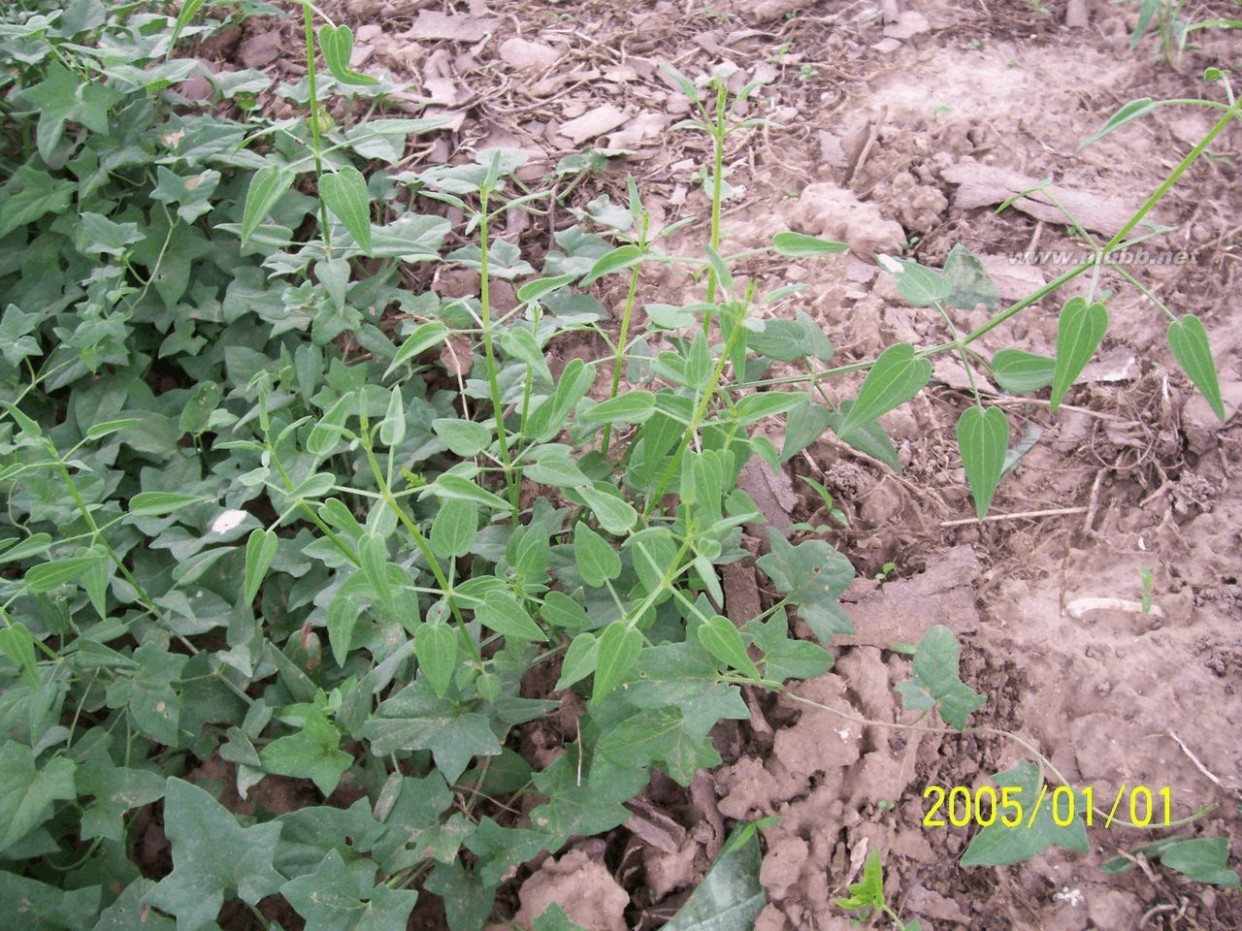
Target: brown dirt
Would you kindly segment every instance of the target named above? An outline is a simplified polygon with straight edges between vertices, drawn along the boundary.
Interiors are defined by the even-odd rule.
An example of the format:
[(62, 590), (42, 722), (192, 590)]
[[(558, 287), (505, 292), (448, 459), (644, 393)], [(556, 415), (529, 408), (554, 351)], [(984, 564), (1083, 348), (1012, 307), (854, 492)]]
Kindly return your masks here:
[[(902, 475), (827, 439), (790, 464), (827, 484), (850, 521), (830, 538), (867, 577), (894, 562), (895, 581), (861, 581), (847, 599), (859, 633), (836, 644), (837, 669), (796, 691), (840, 711), (837, 715), (754, 694), (752, 722), (719, 735), (727, 764), (685, 792), (657, 778), (628, 828), (583, 844), (520, 874), (510, 898), (524, 921), (550, 896), (591, 927), (658, 927), (718, 851), (728, 820), (778, 814), (781, 824), (766, 831), (762, 880), (770, 898), (759, 928), (832, 929), (849, 926), (835, 904), (873, 846), (882, 849), (890, 901), (925, 928), (1242, 928), (1240, 899), (1146, 863), (1120, 877), (1099, 872), (1102, 861), (1151, 839), (1148, 832), (1093, 828), (1089, 855), (1052, 852), (1012, 868), (958, 867), (970, 830), (923, 828), (925, 786), (976, 786), (1025, 754), (1001, 736), (942, 736), (857, 723), (908, 720), (890, 687), (909, 676), (909, 660), (888, 648), (945, 622), (963, 639), (963, 679), (989, 699), (971, 723), (1009, 730), (1042, 750), (1071, 783), (1110, 800), (1121, 786), (1170, 787), (1175, 819), (1216, 806), (1181, 835), (1239, 834), (1242, 613), (1238, 418), (1222, 427), (1169, 360), (1163, 315), (1116, 276), (1104, 274), (1112, 323), (1098, 362), (1054, 417), (1041, 401), (1005, 401), (1011, 419), (1040, 439), (998, 490), (989, 523), (974, 523), (952, 427), (969, 396), (961, 367), (938, 360), (933, 386), (885, 421), (906, 467)], [(455, 160), (485, 146), (518, 145), (531, 152), (531, 179), (586, 144), (631, 152), (574, 196), (579, 207), (603, 192), (624, 203), (624, 173), (633, 173), (659, 226), (690, 215), (700, 221), (681, 243), (702, 242), (707, 205), (693, 177), (708, 149), (697, 135), (667, 132), (686, 107), (657, 65), (665, 61), (694, 76), (725, 60), (768, 82), (748, 110), (784, 125), (737, 133), (728, 152), (727, 248), (757, 247), (785, 226), (848, 241), (853, 254), (834, 263), (754, 260), (740, 270), (763, 290), (798, 281), (810, 287), (794, 302), (821, 322), (846, 363), (902, 339), (925, 345), (947, 339), (943, 320), (903, 303), (871, 255), (901, 252), (938, 266), (957, 242), (984, 258), (1007, 300), (1020, 297), (1060, 271), (1056, 266), (1009, 261), (1010, 252), (1083, 248), (1036, 202), (993, 214), (1022, 178), (1053, 178), (1088, 230), (1107, 237), (1210, 125), (1210, 110), (1170, 107), (1080, 153), (1074, 147), (1130, 98), (1220, 96), (1197, 81), (1206, 66), (1237, 64), (1238, 40), (1211, 32), (1176, 67), (1153, 56), (1153, 45), (1126, 52), (1135, 7), (1093, 0), (1087, 28), (1065, 28), (1066, 2), (1046, 2), (1047, 16), (1026, 2), (720, 0), (716, 3), (472, 0), (469, 4), (327, 1), (323, 7), (358, 33), (357, 63), (411, 81), (410, 112), (426, 97), (455, 124), (410, 153), (410, 165)], [(1232, 127), (1154, 215), (1172, 229), (1148, 246), (1187, 256), (1181, 263), (1131, 269), (1176, 312), (1196, 311), (1211, 332), (1230, 414), (1242, 401), (1237, 290), (1242, 132)], [(276, 57), (271, 36), (291, 27), (256, 20), (203, 54), (224, 69), (246, 60), (294, 78), (296, 55)], [(1055, 346), (1055, 304), (1050, 300), (987, 337), (985, 352), (1011, 345), (1048, 353)], [(1139, 599), (1141, 568), (1153, 571), (1156, 613), (1095, 607), (1083, 599)], [(694, 286), (670, 272), (650, 271), (643, 286), (670, 304)], [(827, 521), (813, 498), (793, 496), (784, 519)], [(522, 246), (540, 255), (557, 217), (522, 232)], [(1203, 15), (1237, 16), (1236, 5), (1198, 2)], [(835, 397), (848, 397), (856, 382), (831, 384)], [(982, 310), (954, 321), (977, 326)]]

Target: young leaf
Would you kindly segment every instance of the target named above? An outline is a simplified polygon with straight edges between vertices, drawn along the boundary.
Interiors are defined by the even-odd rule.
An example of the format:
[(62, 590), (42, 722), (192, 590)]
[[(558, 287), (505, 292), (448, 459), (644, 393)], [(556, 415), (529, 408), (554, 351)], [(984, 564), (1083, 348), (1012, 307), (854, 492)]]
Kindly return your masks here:
[(394, 386), (390, 392), (389, 403), (385, 417), (380, 426), (380, 437), (383, 444), (391, 448), (400, 445), (404, 439), (406, 428), (405, 406), (400, 387)]
[(1009, 426), (1003, 411), (998, 406), (985, 409), (972, 405), (963, 412), (957, 423), (957, 440), (969, 487), (975, 502), (977, 516), (982, 519), (986, 514), (994, 492), (1002, 476), (1008, 444)]
[(379, 84), (378, 78), (358, 72), (349, 67), (353, 48), (353, 30), (345, 24), (337, 27), (326, 25), (321, 27), (318, 35), (320, 48), (325, 62), (333, 76), (342, 84), (367, 86)]
[(1147, 97), (1131, 101), (1123, 106), (1098, 130), (1077, 146), (1077, 151), (1081, 151), (1111, 134), (1130, 122), (1141, 118), (1152, 112), (1160, 104)]
[(932, 364), (925, 358), (918, 358), (912, 345), (899, 342), (887, 348), (879, 357), (866, 378), (844, 421), (837, 430), (839, 436), (845, 437), (858, 427), (876, 420), (883, 414), (915, 396), (931, 380)]
[(642, 648), (644, 638), (640, 632), (621, 621), (611, 623), (599, 638), (596, 662), (595, 679), (591, 702), (596, 703), (614, 690), (621, 682), (637, 660)]
[(584, 583), (590, 588), (602, 588), (606, 582), (620, 575), (622, 568), (621, 558), (616, 549), (598, 533), (584, 523), (579, 522), (574, 529), (573, 545), (575, 560)]
[(592, 284), (602, 276), (632, 267), (640, 263), (645, 258), (645, 253), (638, 246), (630, 245), (624, 245), (616, 248), (599, 258), (595, 263), (588, 275), (581, 282), (582, 286), (586, 287)]
[(940, 717), (948, 724), (959, 731), (965, 730), (967, 716), (985, 703), (985, 697), (973, 691), (960, 680), (960, 648), (955, 634), (947, 627), (936, 625), (926, 633), (915, 651), (913, 666), (914, 679), (897, 685), (896, 690), (903, 698), (903, 708), (928, 711), (938, 701)]
[[(320, 180), (320, 194), (327, 207), (345, 226), (365, 255), (369, 254), (372, 246), (369, 209), (370, 203), (365, 179), (359, 171), (351, 166), (346, 166), (333, 173), (323, 175)], [(345, 25), (341, 29), (349, 30)]]
[(442, 622), (423, 623), (415, 633), (415, 652), (420, 668), (438, 697), (444, 697), (452, 680), (456, 667), (457, 645), (457, 633), (451, 626)]
[(299, 778), (311, 779), (325, 797), (335, 791), (342, 775), (353, 763), (353, 756), (339, 748), (340, 734), (336, 727), (326, 719), (322, 712), (316, 710), (307, 714), (302, 731), (273, 740), (259, 754), (264, 771)]
[(129, 511), (131, 515), (142, 516), (160, 516), (172, 513), (185, 507), (204, 502), (203, 496), (166, 492), (141, 492), (133, 496), (129, 502)]
[(1019, 395), (1028, 394), (1037, 391), (1051, 383), (1055, 371), (1056, 361), (1050, 357), (1018, 349), (1008, 348), (999, 351), (994, 355), (991, 364), (992, 377), (999, 387), (1010, 393)]
[(483, 625), (496, 632), (516, 640), (545, 642), (549, 638), (512, 595), (502, 591), (492, 591), (485, 597), (484, 604), (477, 609), (476, 617)]
[(1171, 350), (1184, 371), (1199, 390), (1222, 422), (1226, 419), (1216, 367), (1206, 331), (1198, 317), (1192, 314), (1186, 314), (1179, 320), (1170, 323), (1167, 333), (1167, 339)]
[(629, 532), (637, 521), (638, 515), (634, 508), (620, 496), (618, 492), (603, 481), (593, 486), (583, 486), (575, 490), (595, 514), (603, 528), (612, 534), (620, 536)]
[(593, 422), (604, 423), (643, 423), (655, 412), (655, 399), (653, 393), (642, 389), (627, 392), (594, 405), (586, 412), (585, 417)]
[(478, 503), (466, 500), (450, 498), (443, 500), (431, 527), (430, 543), (435, 555), (443, 559), (464, 556), (477, 537), (478, 519)]
[(789, 257), (806, 257), (842, 253), (848, 251), (848, 245), (841, 243), (790, 231), (782, 231), (773, 236), (772, 247), (777, 254)]
[(285, 167), (276, 165), (267, 165), (255, 172), (252, 177), (248, 188), (240, 231), (242, 245), (247, 242), (283, 195), (289, 190), (295, 178), (295, 173)]
[(1067, 301), (1061, 312), (1058, 327), (1056, 357), (1050, 400), (1050, 411), (1054, 413), (1061, 401), (1097, 349), (1107, 329), (1108, 315), (1105, 306), (1099, 303), (1088, 305), (1084, 298), (1076, 296)]
[(385, 379), (396, 369), (407, 363), (414, 358), (444, 341), (448, 335), (448, 328), (441, 321), (433, 321), (418, 325), (404, 342), (383, 375)]
[(758, 670), (748, 654), (741, 635), (731, 620), (721, 615), (714, 615), (697, 629), (696, 635), (701, 643), (715, 659), (740, 672), (755, 679), (759, 678)]
[(249, 604), (255, 599), (260, 586), (272, 564), (278, 548), (278, 538), (272, 529), (254, 529), (248, 539), (245, 553), (244, 574), (244, 603)]

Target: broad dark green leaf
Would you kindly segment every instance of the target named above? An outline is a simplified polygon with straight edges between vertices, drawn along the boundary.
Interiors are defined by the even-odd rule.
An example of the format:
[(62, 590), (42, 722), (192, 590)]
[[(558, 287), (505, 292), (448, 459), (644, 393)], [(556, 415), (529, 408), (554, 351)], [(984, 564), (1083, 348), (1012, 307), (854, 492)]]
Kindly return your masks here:
[(164, 830), (172, 846), (173, 871), (145, 895), (143, 901), (176, 916), (178, 931), (196, 931), (213, 926), (226, 897), (236, 895), (252, 905), (279, 889), (285, 879), (272, 866), (281, 830), (279, 823), (270, 822), (242, 828), (231, 812), (202, 789), (175, 777), (167, 780), (164, 807)]
[(866, 377), (857, 397), (837, 432), (844, 438), (858, 427), (876, 420), (883, 414), (915, 396), (930, 380), (933, 369), (929, 360), (917, 357), (913, 346), (905, 343), (891, 345), (882, 353)]
[(1010, 828), (1003, 823), (1003, 812), (992, 825), (983, 828), (970, 843), (960, 861), (962, 866), (1007, 866), (1036, 857), (1052, 846), (1086, 853), (1090, 848), (1082, 815), (1087, 809), (1086, 799), (1080, 791), (1074, 791), (1072, 807), (1063, 800), (1058, 809), (1058, 818), (1064, 822), (1071, 807), (1075, 815), (1063, 826), (1058, 826), (1053, 814), (1053, 790), (1049, 789), (1036, 809), (1042, 783), (1042, 769), (1036, 764), (1022, 759), (1010, 770), (993, 776), (997, 786), (1017, 789), (1010, 797), (1021, 806), (1023, 822)]
[(334, 848), (326, 854), (316, 870), (288, 881), (281, 886), (281, 894), (306, 921), (304, 931), (388, 931), (405, 928), (418, 896), (415, 890), (394, 889), (383, 883), (374, 884), (376, 864), (367, 862), (346, 864), (340, 852)]
[(1009, 425), (1003, 411), (998, 406), (985, 409), (972, 405), (963, 412), (957, 423), (957, 440), (969, 487), (975, 503), (976, 514), (981, 519), (986, 515), (993, 495), (1003, 473), (1009, 438)]
[(1058, 327), (1056, 357), (1050, 400), (1050, 411), (1055, 412), (1061, 401), (1097, 349), (1107, 329), (1108, 323), (1108, 312), (1102, 303), (1087, 304), (1084, 298), (1076, 296), (1066, 302), (1060, 315)]
[(31, 748), (9, 739), (0, 749), (0, 851), (4, 850), (49, 818), (55, 801), (73, 799), (76, 795), (74, 781), (75, 763), (64, 756), (53, 756), (40, 768)]
[(1177, 839), (1161, 855), (1160, 859), (1162, 864), (1183, 874), (1193, 881), (1236, 889), (1240, 886), (1239, 874), (1227, 868), (1229, 853), (1229, 839), (1223, 836)]
[(1187, 314), (1169, 324), (1167, 338), (1171, 350), (1184, 371), (1199, 390), (1222, 422), (1226, 419), (1216, 367), (1206, 331), (1198, 317), (1192, 314)]

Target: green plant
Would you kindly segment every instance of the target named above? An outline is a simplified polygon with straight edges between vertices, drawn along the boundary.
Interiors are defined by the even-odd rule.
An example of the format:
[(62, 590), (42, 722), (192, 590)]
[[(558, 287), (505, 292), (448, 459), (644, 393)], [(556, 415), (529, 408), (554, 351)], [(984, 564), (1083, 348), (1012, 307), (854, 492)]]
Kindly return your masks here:
[(1153, 606), (1154, 576), (1152, 570), (1146, 567), (1140, 567), (1140, 577), (1142, 590), (1141, 601), (1141, 609), (1143, 614), (1149, 614)]
[(921, 931), (921, 923), (915, 918), (906, 924), (887, 902), (884, 891), (881, 857), (878, 849), (873, 848), (869, 853), (864, 864), (861, 881), (849, 885), (850, 897), (836, 900), (837, 906), (858, 914), (853, 923), (857, 925), (871, 921), (873, 917), (882, 916), (892, 923), (899, 931)]
[[(177, 15), (86, 1), (6, 9), (0, 33), (4, 127), (0, 216), (0, 406), (0, 620), (0, 891), (56, 924), (136, 926), (152, 906), (187, 928), (211, 927), (223, 903), (238, 900), (265, 926), (260, 901), (277, 894), (312, 925), (353, 917), (400, 926), (422, 892), (442, 895), (453, 931), (482, 928), (507, 874), (571, 837), (613, 830), (657, 767), (682, 784), (720, 761), (709, 732), (718, 721), (748, 717), (742, 686), (774, 690), (832, 668), (824, 643), (853, 629), (838, 602), (854, 570), (827, 542), (772, 533), (758, 566), (778, 600), (758, 618), (728, 618), (718, 570), (745, 555), (740, 528), (761, 516), (736, 479), (750, 455), (778, 468), (827, 431), (897, 469), (899, 460), (878, 419), (927, 385), (932, 353), (953, 352), (1027, 392), (1051, 382), (1055, 405), (1098, 343), (1099, 303), (1067, 303), (1057, 359), (976, 355), (972, 343), (1052, 290), (1051, 285), (969, 334), (957, 333), (945, 308), (988, 297), (967, 253), (939, 272), (893, 257), (884, 263), (909, 301), (943, 312), (953, 341), (923, 350), (906, 344), (831, 369), (832, 343), (807, 314), (780, 314), (787, 288), (764, 296), (738, 283), (721, 245), (724, 154), (729, 135), (761, 124), (737, 115), (758, 84), (730, 96), (723, 68), (697, 82), (675, 75), (713, 152), (704, 176), (712, 216), (701, 255), (664, 252), (675, 225), (654, 236), (636, 183), (623, 209), (596, 201), (579, 227), (558, 232), (538, 270), (495, 227), (505, 211), (550, 207), (599, 162), (586, 156), (532, 192), (515, 179), (523, 153), (489, 149), (468, 164), (400, 171), (409, 138), (434, 128), (432, 120), (365, 118), (394, 87), (348, 68), (353, 35), (302, 3), (307, 79), (275, 89), (253, 72), (217, 78), (219, 102), (270, 90), (297, 107), (297, 119), (233, 121), (188, 107), (171, 92), (197, 65), (174, 55), (177, 42), (210, 32), (190, 2)], [(916, 648), (904, 706), (961, 730), (982, 699), (959, 680), (957, 639), (938, 627)], [(1006, 418), (977, 392), (957, 431), (978, 515), (987, 511), (1007, 448)], [(204, 760), (226, 771), (243, 799), (269, 779), (299, 778), (318, 804), (250, 817), (229, 810), (200, 784)], [(137, 809), (159, 803), (172, 849), (172, 873), (148, 880), (130, 858)], [(703, 298), (685, 307), (638, 303), (642, 264), (673, 263), (699, 274)], [(1169, 335), (1174, 354), (1219, 410), (1205, 333), (1183, 317)], [(402, 287), (445, 262), (478, 273), (478, 293), (452, 298)], [(548, 343), (575, 331), (604, 341), (603, 358), (551, 371)], [(789, 259), (834, 255), (845, 246), (785, 231), (764, 252)], [(609, 274), (627, 281), (619, 328), (586, 288)], [(513, 749), (537, 720), (552, 733), (558, 753), (538, 765)], [(1208, 142), (1203, 143), (1099, 257), (1112, 253)], [(460, 246), (446, 253), (445, 204), (466, 218)], [(756, 426), (790, 414), (780, 450)], [(839, 399), (833, 377), (863, 374), (853, 398)], [(821, 643), (792, 639), (788, 614), (794, 611)], [(516, 304), (497, 306), (494, 282), (512, 282)], [(801, 368), (795, 376), (768, 377), (774, 362)]]
[(879, 571), (877, 571), (874, 577), (877, 581), (883, 582), (889, 580), (893, 575), (896, 568), (895, 563), (890, 561), (885, 563)]
[[(1165, 60), (1179, 66), (1185, 51), (1196, 48), (1188, 43), (1193, 32), (1209, 29), (1229, 30), (1242, 28), (1242, 19), (1216, 17), (1197, 20), (1188, 15), (1185, 0), (1138, 0), (1140, 6), (1138, 19), (1129, 43), (1129, 50), (1134, 51), (1150, 31), (1158, 36), (1159, 45)], [(1234, 0), (1236, 6), (1242, 4)]]

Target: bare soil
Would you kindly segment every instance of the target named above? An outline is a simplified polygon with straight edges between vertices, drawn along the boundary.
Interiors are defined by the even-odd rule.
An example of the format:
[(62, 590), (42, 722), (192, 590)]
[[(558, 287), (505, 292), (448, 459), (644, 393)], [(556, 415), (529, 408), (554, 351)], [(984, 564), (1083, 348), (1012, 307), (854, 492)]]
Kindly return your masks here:
[[(827, 537), (858, 566), (860, 580), (846, 598), (859, 634), (835, 644), (836, 669), (797, 690), (837, 710), (829, 714), (756, 693), (752, 721), (718, 735), (726, 764), (685, 791), (657, 775), (631, 822), (608, 838), (586, 840), (518, 875), (504, 898), (524, 923), (553, 898), (587, 928), (656, 928), (670, 917), (717, 853), (730, 819), (781, 816), (765, 833), (763, 930), (848, 928), (848, 916), (835, 904), (873, 846), (882, 850), (889, 898), (902, 915), (932, 929), (1242, 928), (1240, 898), (1141, 860), (1127, 875), (1104, 875), (1099, 864), (1159, 836), (1240, 835), (1242, 696), (1242, 483), (1238, 478), (1242, 376), (1237, 278), (1242, 259), (1242, 132), (1232, 127), (1153, 215), (1170, 229), (1144, 245), (1153, 258), (1128, 270), (1175, 313), (1197, 312), (1211, 333), (1230, 420), (1222, 425), (1170, 361), (1162, 312), (1112, 272), (1102, 275), (1112, 324), (1097, 360), (1054, 416), (1044, 400), (1001, 401), (1034, 445), (1000, 487), (987, 523), (975, 522), (953, 436), (957, 416), (970, 397), (964, 370), (941, 356), (931, 388), (884, 420), (905, 465), (902, 475), (826, 437), (769, 482), (770, 520), (829, 522), (796, 474), (824, 482), (850, 521)], [(661, 225), (696, 218), (682, 244), (705, 241), (708, 206), (695, 177), (709, 150), (703, 137), (668, 130), (687, 113), (684, 99), (658, 69), (663, 61), (694, 77), (727, 60), (740, 68), (736, 83), (765, 78), (748, 111), (782, 125), (737, 132), (728, 151), (727, 249), (756, 247), (782, 227), (848, 241), (851, 255), (836, 261), (752, 261), (740, 270), (762, 290), (805, 282), (798, 304), (822, 323), (843, 362), (870, 357), (895, 340), (931, 345), (950, 338), (942, 318), (904, 303), (872, 256), (901, 253), (937, 267), (958, 242), (984, 259), (1006, 300), (1018, 299), (1064, 270), (1038, 250), (1083, 251), (1055, 209), (1028, 200), (997, 214), (994, 205), (1045, 177), (1090, 233), (1105, 240), (1212, 124), (1212, 110), (1169, 106), (1080, 153), (1075, 147), (1131, 98), (1222, 97), (1199, 80), (1205, 67), (1238, 65), (1242, 46), (1234, 33), (1198, 32), (1202, 48), (1170, 63), (1151, 41), (1128, 52), (1137, 4), (1007, 0), (879, 0), (655, 2), (327, 0), (323, 8), (357, 33), (355, 64), (411, 81), (408, 110), (453, 120), (410, 153), (410, 166), (463, 159), (482, 147), (522, 146), (535, 179), (584, 146), (627, 152), (574, 196), (579, 206), (606, 192), (622, 204), (629, 172)], [(989, 699), (971, 723), (1011, 732), (1043, 752), (1075, 788), (1092, 787), (1106, 809), (1118, 791), (1169, 789), (1174, 820), (1210, 808), (1197, 822), (1157, 832), (1095, 826), (1088, 855), (1051, 852), (1012, 868), (961, 868), (956, 862), (974, 830), (924, 827), (927, 785), (975, 787), (1030, 753), (1001, 735), (948, 736), (859, 723), (909, 721), (891, 687), (909, 676), (909, 659), (891, 650), (939, 622), (957, 631), (964, 645), (963, 679)], [(220, 70), (252, 65), (297, 78), (294, 24), (254, 19), (201, 53)], [(1011, 345), (1052, 353), (1062, 292), (986, 337), (985, 353)], [(669, 303), (695, 295), (692, 281), (652, 270), (643, 296)], [(566, 216), (511, 231), (536, 256)], [(769, 603), (745, 569), (729, 597)], [(427, 895), (410, 927), (438, 927), (433, 896)], [(1137, 610), (1142, 569), (1154, 574), (1151, 612)], [(1204, 16), (1238, 16), (1234, 3), (1188, 3)], [(982, 308), (953, 320), (965, 328), (987, 319)], [(845, 379), (828, 389), (846, 398), (858, 384)], [(1065, 25), (1085, 9), (1085, 26)]]

